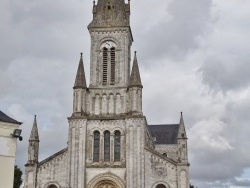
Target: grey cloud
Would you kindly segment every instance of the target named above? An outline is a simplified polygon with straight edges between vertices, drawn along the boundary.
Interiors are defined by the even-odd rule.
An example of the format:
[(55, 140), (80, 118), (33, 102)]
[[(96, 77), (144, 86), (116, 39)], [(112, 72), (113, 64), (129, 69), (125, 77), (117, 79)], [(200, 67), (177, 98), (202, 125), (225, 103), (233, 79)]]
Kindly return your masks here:
[[(249, 22), (246, 18), (250, 17), (249, 11), (243, 11), (250, 5), (244, 4), (241, 0), (239, 5), (235, 7), (233, 3), (225, 3), (225, 6), (221, 6), (220, 11), (214, 11), (213, 18), (214, 22), (209, 26), (212, 28), (210, 33), (206, 37), (202, 39), (203, 46), (202, 50), (203, 50), (204, 61), (201, 66), (200, 71), (202, 72), (203, 78), (204, 83), (209, 85), (212, 88), (216, 90), (221, 90), (225, 92), (232, 90), (237, 90), (246, 87), (250, 86), (250, 79), (249, 74), (250, 70), (249, 55), (250, 42), (249, 33), (250, 27)], [(215, 10), (219, 7), (215, 6)]]
[(244, 60), (242, 57), (235, 58), (231, 58), (226, 60), (218, 60), (218, 57), (211, 58), (207, 59), (205, 63), (202, 66), (200, 70), (202, 71), (204, 82), (210, 85), (213, 89), (218, 90), (228, 91), (229, 90), (239, 89), (250, 85), (250, 79), (249, 74), (250, 70), (250, 66), (247, 55)]
[[(136, 35), (142, 35), (145, 40), (138, 41), (141, 50), (150, 58), (143, 63), (152, 64), (157, 64), (157, 59), (169, 57), (175, 59), (183, 59), (187, 53), (195, 49), (199, 46), (198, 38), (202, 36), (206, 31), (208, 25), (210, 21), (210, 10), (213, 3), (209, 0), (194, 0), (190, 1), (186, 0), (177, 0), (171, 1), (165, 10), (167, 12), (168, 18), (159, 16), (156, 12), (153, 12), (158, 21), (147, 31), (142, 30), (144, 23), (138, 26), (137, 25)], [(154, 22), (150, 20), (147, 24), (151, 24), (150, 21)], [(158, 5), (161, 6), (160, 2)]]
[(236, 178), (231, 181), (234, 185), (245, 188), (250, 187), (250, 180), (248, 179), (238, 179), (240, 178), (236, 179)]
[[(148, 119), (148, 123), (175, 123), (179, 121), (180, 111), (184, 111), (184, 116), (189, 140), (191, 182), (200, 188), (223, 187), (244, 182), (248, 184), (248, 180), (239, 182), (235, 177), (240, 177), (245, 168), (249, 167), (249, 152), (246, 148), (250, 145), (249, 137), (250, 131), (248, 114), (250, 106), (249, 101), (248, 52), (250, 48), (245, 37), (249, 30), (245, 19), (239, 19), (238, 14), (243, 14), (240, 18), (247, 17), (249, 4), (242, 5), (242, 1), (233, 2), (224, 0), (214, 2), (206, 0), (142, 1), (131, 1), (132, 12), (131, 17), (132, 29), (135, 41), (133, 45), (138, 52), (138, 58), (143, 85), (143, 110)], [(38, 126), (41, 140), (40, 145), (40, 160), (45, 158), (65, 147), (67, 140), (67, 118), (72, 112), (72, 88), (79, 59), (79, 52), (83, 50), (86, 74), (88, 81), (89, 69), (89, 35), (86, 27), (91, 18), (92, 1), (77, 1), (69, 2), (49, 1), (37, 2), (24, 1), (20, 2), (3, 0), (0, 9), (4, 16), (0, 17), (1, 25), (0, 35), (1, 39), (0, 50), (5, 52), (0, 54), (1, 69), (0, 74), (0, 101), (2, 110), (9, 112), (12, 117), (24, 122), (22, 126), (24, 141), (18, 142), (17, 163), (22, 169), (27, 159), (28, 140), (33, 121), (33, 115), (38, 114)], [(214, 146), (200, 140), (199, 134), (215, 136)], [(205, 122), (212, 117), (216, 117), (217, 126), (206, 126), (198, 122)], [(209, 89), (217, 87), (221, 88), (212, 94)], [(231, 147), (220, 147), (222, 142)], [(221, 90), (228, 91), (221, 94)]]

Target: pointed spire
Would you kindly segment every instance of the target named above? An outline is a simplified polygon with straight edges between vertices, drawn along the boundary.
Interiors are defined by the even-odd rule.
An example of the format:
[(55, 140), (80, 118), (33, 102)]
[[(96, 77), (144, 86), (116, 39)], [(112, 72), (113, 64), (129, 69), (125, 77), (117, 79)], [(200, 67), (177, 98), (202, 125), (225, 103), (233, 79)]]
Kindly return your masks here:
[(184, 125), (183, 114), (183, 112), (181, 112), (180, 123), (178, 124), (183, 125)]
[(73, 86), (74, 90), (76, 88), (85, 88), (87, 87), (86, 82), (85, 73), (83, 64), (83, 60), (82, 55), (84, 53), (81, 53), (79, 64), (76, 77), (74, 87)]
[(185, 138), (186, 140), (187, 137), (185, 129), (185, 126), (183, 116), (183, 112), (181, 112), (180, 121), (179, 125), (178, 138), (182, 139)]
[(39, 142), (39, 137), (37, 125), (36, 115), (35, 114), (34, 119), (33, 125), (32, 129), (29, 141), (31, 141), (38, 140)]
[(132, 70), (130, 78), (130, 86), (138, 86), (142, 87), (140, 75), (139, 68), (137, 60), (136, 50), (134, 53), (134, 59), (133, 63)]

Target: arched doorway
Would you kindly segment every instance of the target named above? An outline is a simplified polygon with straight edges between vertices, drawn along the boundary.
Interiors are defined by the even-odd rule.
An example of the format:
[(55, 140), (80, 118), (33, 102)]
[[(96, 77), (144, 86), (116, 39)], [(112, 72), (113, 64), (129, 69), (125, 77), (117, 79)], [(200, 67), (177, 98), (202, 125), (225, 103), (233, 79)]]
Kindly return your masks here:
[(48, 188), (58, 188), (56, 185), (52, 184), (47, 187)]
[(98, 183), (95, 187), (96, 188), (118, 188), (118, 186), (114, 183), (111, 181), (102, 181)]
[(167, 187), (163, 184), (159, 184), (155, 187), (158, 188), (165, 188)]
[(112, 173), (109, 172), (107, 173), (100, 174), (96, 176), (88, 183), (87, 187), (90, 188), (125, 188), (125, 185), (122, 179), (116, 175)]

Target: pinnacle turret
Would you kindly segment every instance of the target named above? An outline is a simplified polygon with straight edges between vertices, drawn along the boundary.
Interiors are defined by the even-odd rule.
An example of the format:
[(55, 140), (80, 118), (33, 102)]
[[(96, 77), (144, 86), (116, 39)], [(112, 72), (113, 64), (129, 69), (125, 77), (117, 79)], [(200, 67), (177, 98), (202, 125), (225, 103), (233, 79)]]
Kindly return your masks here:
[(87, 87), (86, 82), (84, 67), (83, 63), (82, 52), (81, 55), (78, 68), (76, 78), (75, 80), (74, 89), (77, 88), (85, 88)]
[(180, 123), (180, 125), (184, 125), (183, 114), (183, 112), (181, 112), (180, 121), (179, 125)]
[(140, 75), (139, 68), (137, 60), (136, 52), (135, 51), (134, 58), (131, 74), (130, 79), (130, 86), (137, 86), (142, 87), (142, 85)]
[(35, 115), (32, 129), (30, 136), (29, 142), (30, 141), (39, 141), (39, 137), (37, 125), (36, 115)]
[(186, 139), (187, 138), (186, 134), (184, 121), (183, 117), (183, 113), (181, 111), (180, 121), (179, 125), (178, 138), (185, 138)]

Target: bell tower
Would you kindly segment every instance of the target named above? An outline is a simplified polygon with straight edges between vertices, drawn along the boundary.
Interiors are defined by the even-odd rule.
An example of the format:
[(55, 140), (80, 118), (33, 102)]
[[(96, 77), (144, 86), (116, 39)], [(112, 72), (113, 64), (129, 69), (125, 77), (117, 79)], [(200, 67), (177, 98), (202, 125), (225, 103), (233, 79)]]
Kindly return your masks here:
[(88, 115), (92, 116), (105, 117), (121, 115), (125, 115), (130, 111), (129, 102), (129, 96), (127, 92), (130, 82), (131, 47), (133, 40), (130, 24), (130, 0), (126, 4), (124, 0), (99, 0), (98, 2), (93, 4), (93, 21), (87, 26), (91, 37), (90, 72), (89, 99), (87, 103)]
[(130, 64), (131, 56), (130, 58), (131, 47), (133, 39), (130, 27), (130, 2), (126, 3), (122, 0), (99, 0), (96, 6), (94, 2), (93, 9), (93, 19), (88, 27), (91, 38), (91, 42), (90, 75), (90, 88), (109, 88), (126, 87), (128, 86), (130, 71)]

